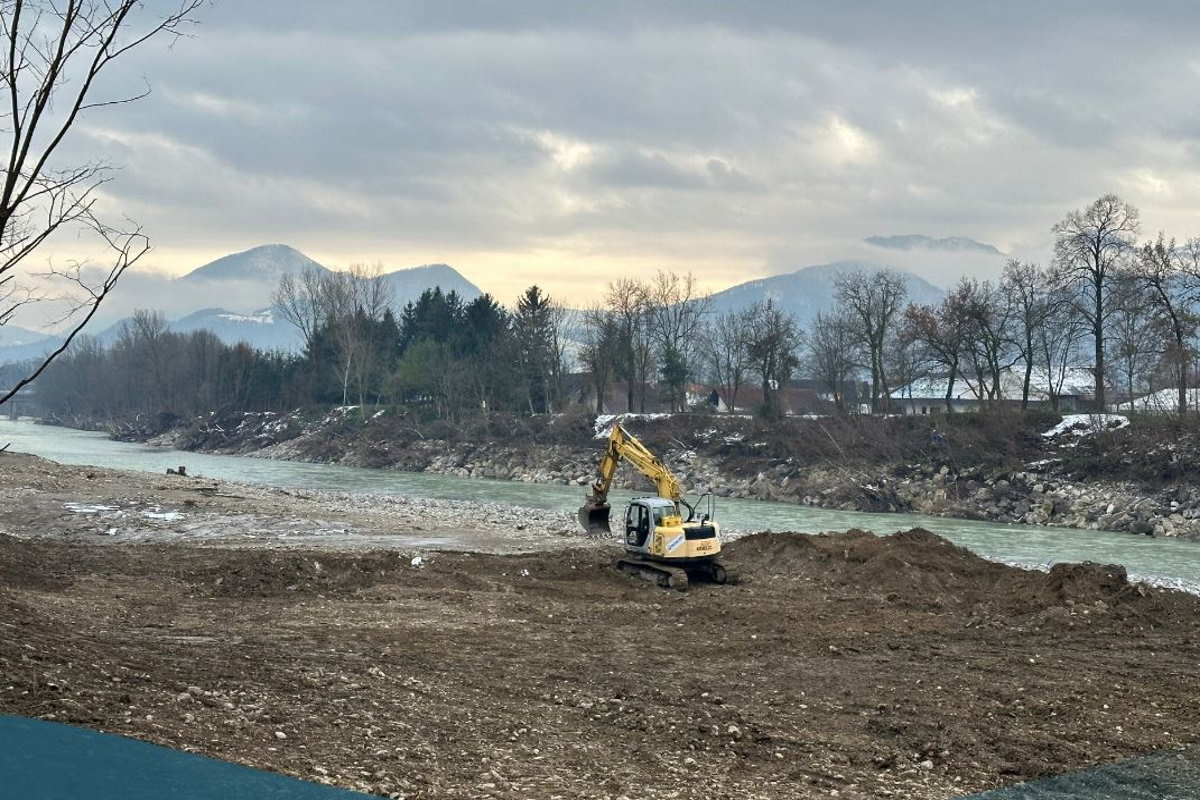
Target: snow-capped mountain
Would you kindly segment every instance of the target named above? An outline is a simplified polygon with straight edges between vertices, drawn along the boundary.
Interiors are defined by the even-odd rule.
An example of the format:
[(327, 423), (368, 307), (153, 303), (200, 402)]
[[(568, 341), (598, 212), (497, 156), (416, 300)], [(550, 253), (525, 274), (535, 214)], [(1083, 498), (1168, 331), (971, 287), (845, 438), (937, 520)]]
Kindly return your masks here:
[(170, 330), (184, 334), (206, 328), (226, 343), (244, 342), (259, 350), (299, 351), (303, 345), (298, 329), (278, 318), (272, 309), (267, 308), (247, 313), (238, 313), (219, 308), (201, 310), (169, 323)]
[(187, 283), (226, 281), (247, 281), (267, 283), (274, 287), (282, 275), (299, 273), (309, 270), (328, 271), (325, 267), (294, 248), (283, 244), (266, 244), (222, 257), (199, 267), (178, 279)]

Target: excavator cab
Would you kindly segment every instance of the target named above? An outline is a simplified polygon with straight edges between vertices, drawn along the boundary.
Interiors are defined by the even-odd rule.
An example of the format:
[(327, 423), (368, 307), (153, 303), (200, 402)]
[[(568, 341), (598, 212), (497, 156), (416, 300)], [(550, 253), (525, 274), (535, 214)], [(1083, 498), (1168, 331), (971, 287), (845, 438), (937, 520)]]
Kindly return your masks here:
[(650, 509), (646, 506), (635, 501), (630, 503), (626, 510), (625, 531), (625, 541), (627, 545), (638, 548), (644, 547), (651, 530), (652, 522), (652, 515)]

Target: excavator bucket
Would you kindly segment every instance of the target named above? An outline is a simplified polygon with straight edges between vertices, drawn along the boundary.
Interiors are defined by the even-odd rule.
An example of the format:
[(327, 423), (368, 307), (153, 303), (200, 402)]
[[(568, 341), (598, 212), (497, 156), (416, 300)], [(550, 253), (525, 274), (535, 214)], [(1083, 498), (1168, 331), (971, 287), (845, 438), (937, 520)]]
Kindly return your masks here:
[(608, 503), (600, 504), (589, 501), (579, 509), (578, 515), (581, 524), (589, 534), (602, 534), (611, 533), (610, 520), (611, 507)]

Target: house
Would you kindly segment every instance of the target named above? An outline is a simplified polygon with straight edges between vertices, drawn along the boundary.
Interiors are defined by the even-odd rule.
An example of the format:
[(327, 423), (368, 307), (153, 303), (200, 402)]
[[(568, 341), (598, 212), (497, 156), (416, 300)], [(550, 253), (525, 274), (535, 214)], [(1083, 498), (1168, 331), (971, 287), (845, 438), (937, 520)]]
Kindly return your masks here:
[[(1178, 388), (1169, 388), (1160, 390), (1144, 395), (1127, 399), (1109, 406), (1109, 410), (1114, 412), (1129, 411), (1135, 411), (1149, 413), (1176, 413), (1178, 409)], [(1195, 411), (1200, 408), (1200, 388), (1193, 387), (1186, 390), (1186, 398), (1188, 411)]]
[(722, 397), (718, 389), (700, 384), (689, 384), (686, 391), (686, 400), (688, 408), (697, 409), (706, 408), (721, 413), (729, 412), (729, 408)]
[[(1094, 399), (1094, 379), (1091, 369), (1086, 367), (1069, 367), (1050, 376), (1045, 369), (1035, 369), (1030, 378), (1030, 406), (1052, 408), (1052, 394), (1058, 395), (1058, 411), (1085, 411)], [(1008, 368), (1001, 373), (999, 399), (989, 399), (985, 391), (973, 380), (969, 381), (959, 377), (955, 380), (949, 401), (950, 411), (956, 413), (975, 410), (998, 403), (1019, 407), (1023, 392), (1024, 368)], [(893, 412), (909, 415), (938, 414), (947, 412), (947, 376), (921, 378), (892, 392), (890, 396)]]

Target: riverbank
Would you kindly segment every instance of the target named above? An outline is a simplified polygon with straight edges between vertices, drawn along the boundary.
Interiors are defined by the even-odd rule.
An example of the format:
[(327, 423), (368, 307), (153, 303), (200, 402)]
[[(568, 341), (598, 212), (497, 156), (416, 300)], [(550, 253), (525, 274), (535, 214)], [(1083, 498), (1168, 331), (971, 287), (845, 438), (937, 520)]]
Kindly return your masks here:
[(596, 543), (578, 534), (576, 521), (570, 514), (495, 503), (258, 486), (210, 479), (60, 464), (33, 456), (12, 452), (0, 454), (0, 534), (104, 545), (150, 543), (281, 550), (311, 548), (342, 550), (400, 550), (418, 553), (426, 549), (451, 550), (507, 554), (543, 550), (550, 542), (556, 547), (592, 546)]
[[(729, 543), (724, 556), (741, 582), (674, 593), (622, 576), (609, 566), (614, 543), (558, 536), (553, 525), (516, 531), (528, 508), (476, 524), (457, 506), (294, 491), (58, 464), (7, 453), (0, 460), (0, 711), (74, 723), (392, 798), (632, 797), (907, 798), (935, 800), (1194, 743), (1200, 715), (1191, 693), (1200, 660), (1200, 597), (1128, 583), (1121, 568), (1061, 565), (1044, 574), (987, 562), (923, 530), (880, 539), (863, 533), (755, 535)], [(205, 540), (183, 536), (194, 521), (214, 536)]]
[[(695, 495), (708, 489), (718, 496), (756, 499), (851, 511), (904, 512), (966, 519), (1119, 532), (1200, 540), (1200, 490), (1191, 478), (1191, 466), (1200, 467), (1200, 439), (1192, 432), (1185, 435), (1133, 426), (1108, 427), (1123, 417), (1073, 418), (1059, 431), (1060, 415), (1013, 415), (992, 418), (970, 414), (942, 420), (941, 438), (931, 437), (928, 418), (789, 420), (772, 427), (744, 418), (703, 415), (625, 415), (624, 424), (649, 443)], [(188, 422), (170, 419), (109, 428), (120, 438), (194, 451), (526, 482), (586, 485), (592, 476), (609, 419), (578, 418), (482, 422), (464, 430), (439, 424), (422, 429), (386, 410), (364, 411), (350, 406), (316, 413), (215, 415)], [(617, 486), (650, 492), (652, 485), (627, 468), (618, 474)]]

